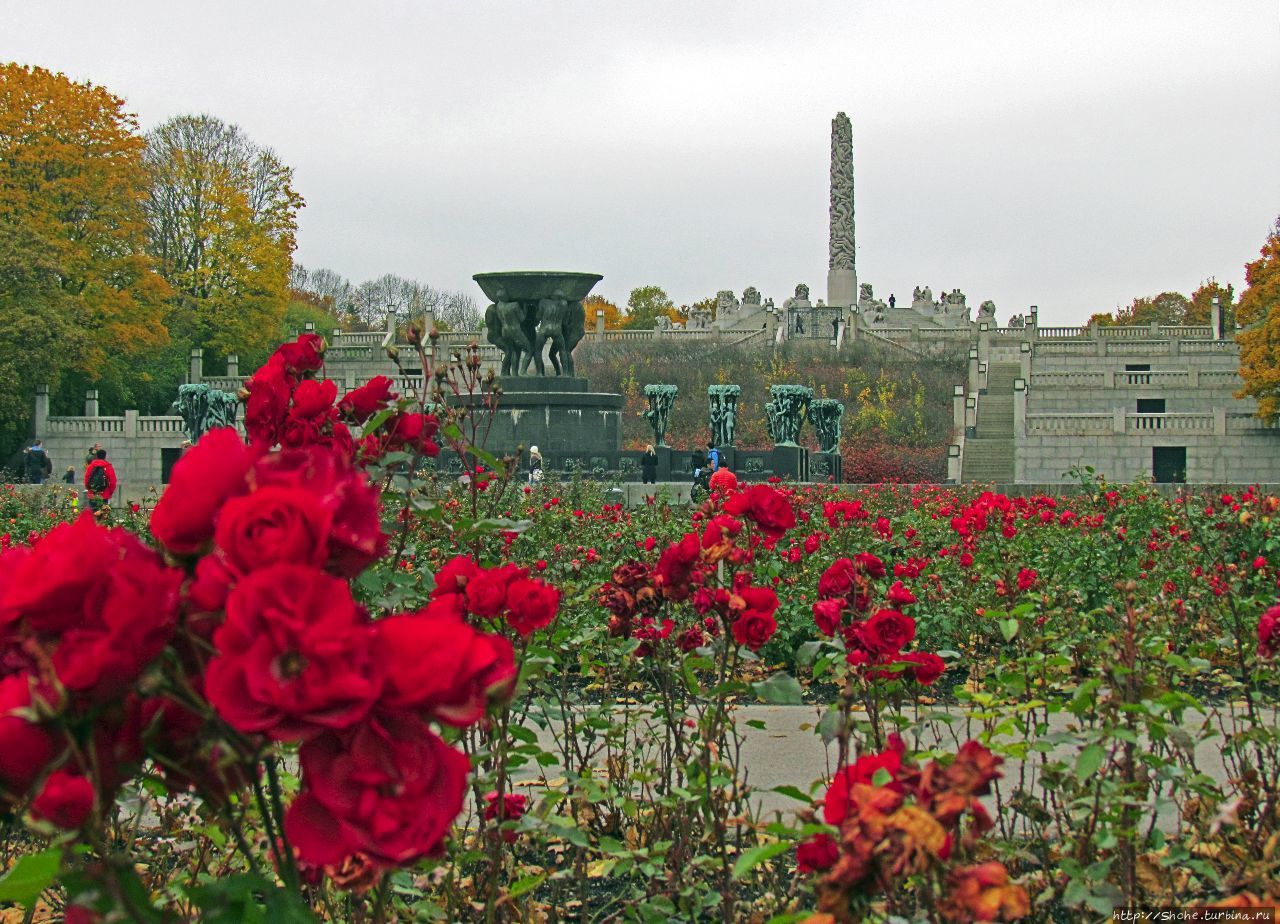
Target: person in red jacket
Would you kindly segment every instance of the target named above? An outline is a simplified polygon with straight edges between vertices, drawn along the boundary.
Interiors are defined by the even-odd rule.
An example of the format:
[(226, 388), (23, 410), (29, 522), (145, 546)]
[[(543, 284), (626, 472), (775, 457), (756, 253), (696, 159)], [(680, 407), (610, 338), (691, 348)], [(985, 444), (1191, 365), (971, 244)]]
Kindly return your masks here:
[(108, 504), (117, 487), (117, 477), (113, 466), (106, 459), (106, 449), (97, 449), (91, 462), (85, 467), (84, 480), (90, 507), (96, 513)]

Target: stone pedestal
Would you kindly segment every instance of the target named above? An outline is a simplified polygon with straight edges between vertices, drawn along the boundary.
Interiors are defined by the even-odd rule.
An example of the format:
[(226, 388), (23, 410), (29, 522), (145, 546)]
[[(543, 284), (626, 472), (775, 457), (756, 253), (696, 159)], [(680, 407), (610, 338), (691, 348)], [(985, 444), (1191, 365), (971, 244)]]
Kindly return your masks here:
[(856, 270), (851, 269), (831, 269), (828, 274), (827, 295), (827, 306), (849, 308), (857, 305), (858, 298), (858, 291)]
[(788, 478), (795, 481), (809, 481), (809, 452), (806, 448), (798, 446), (775, 446), (771, 453), (771, 469), (775, 475), (781, 478)]
[[(535, 444), (546, 457), (547, 453), (588, 457), (602, 454), (617, 455), (621, 445), (621, 417), (624, 400), (621, 395), (589, 392), (587, 379), (563, 376), (511, 377), (501, 379), (503, 391), (489, 427), (485, 448), (496, 455), (512, 452), (520, 445), (527, 449)], [(481, 395), (463, 395), (449, 398), (450, 403), (459, 403), (477, 409), (477, 413), (487, 416)]]
[(816, 482), (827, 482), (842, 483), (842, 456), (838, 453), (815, 452), (809, 454), (809, 480)]

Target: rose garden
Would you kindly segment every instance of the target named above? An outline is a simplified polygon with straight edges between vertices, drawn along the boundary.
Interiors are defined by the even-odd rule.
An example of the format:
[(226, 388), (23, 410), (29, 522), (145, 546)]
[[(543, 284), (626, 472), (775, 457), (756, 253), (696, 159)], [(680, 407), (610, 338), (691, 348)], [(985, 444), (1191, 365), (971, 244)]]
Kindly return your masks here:
[[(484, 450), (479, 414), (442, 400), (448, 391), (476, 392), (481, 366), (473, 355), (423, 376), (435, 393), (397, 395), (384, 377), (346, 394), (325, 376), (323, 339), (310, 334), (280, 348), (246, 385), (245, 432), (215, 428), (184, 454), (159, 500), (80, 517), (59, 492), (0, 496), (0, 792), (5, 830), (0, 920), (117, 921), (1068, 921), (1109, 919), (1114, 907), (1195, 904), (1246, 907), (1273, 902), (1280, 856), (1280, 756), (1273, 657), (1280, 645), (1278, 498), (1259, 492), (1160, 495), (1147, 484), (1111, 485), (1085, 471), (1077, 488), (1055, 496), (1010, 497), (973, 488), (756, 483), (688, 505), (622, 506), (599, 481), (525, 484), (516, 461)], [(435, 469), (442, 446), (468, 461), (462, 477)], [(771, 736), (779, 741), (771, 769), (752, 758)]]

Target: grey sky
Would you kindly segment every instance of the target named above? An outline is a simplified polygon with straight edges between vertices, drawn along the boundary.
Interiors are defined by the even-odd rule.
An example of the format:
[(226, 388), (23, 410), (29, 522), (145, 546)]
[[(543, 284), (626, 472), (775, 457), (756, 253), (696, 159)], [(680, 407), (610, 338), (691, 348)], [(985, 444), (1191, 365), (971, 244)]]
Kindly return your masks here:
[(828, 133), (835, 111), (847, 111), (854, 127), (859, 280), (906, 300), (915, 284), (963, 289), (972, 305), (994, 298), (1001, 320), (1035, 302), (1045, 323), (1071, 323), (1165, 288), (1188, 292), (1210, 275), (1240, 285), (1280, 208), (1280, 31), (1275, 0), (1096, 0), (984, 2), (688, 2), (242, 2), (11, 2), (0, 4), (0, 58), (38, 64), (104, 85), (127, 100), (146, 128), (177, 114), (205, 111), (240, 125), (290, 163), (307, 206), (300, 215), (298, 260), (361, 280), (388, 271), (481, 296), (470, 275), (500, 269), (553, 268), (602, 272), (599, 292), (623, 303), (632, 286), (659, 283), (680, 303), (752, 284), (779, 302), (801, 281), (826, 296)]

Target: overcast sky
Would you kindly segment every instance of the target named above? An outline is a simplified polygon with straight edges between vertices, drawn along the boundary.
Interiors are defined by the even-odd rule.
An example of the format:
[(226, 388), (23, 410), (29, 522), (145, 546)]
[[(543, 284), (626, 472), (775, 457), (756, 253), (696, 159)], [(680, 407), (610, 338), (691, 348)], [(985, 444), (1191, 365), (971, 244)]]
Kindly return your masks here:
[(622, 303), (635, 285), (659, 284), (680, 304), (752, 284), (780, 303), (800, 281), (825, 297), (830, 119), (841, 109), (853, 120), (859, 280), (906, 302), (914, 285), (963, 289), (971, 306), (993, 298), (1001, 319), (1038, 303), (1043, 323), (1071, 323), (1166, 288), (1188, 293), (1209, 276), (1240, 285), (1280, 209), (1280, 29), (1276, 0), (1093, 0), (762, 2), (534, 0), (502, 2), (21, 2), (0, 0), (0, 58), (43, 66), (103, 85), (125, 98), (146, 129), (178, 114), (206, 112), (238, 124), (295, 169), (295, 186), (308, 202), (300, 217), (298, 260), (361, 280), (389, 271), (482, 297), (469, 276), (504, 269), (563, 269), (603, 273), (597, 291)]

